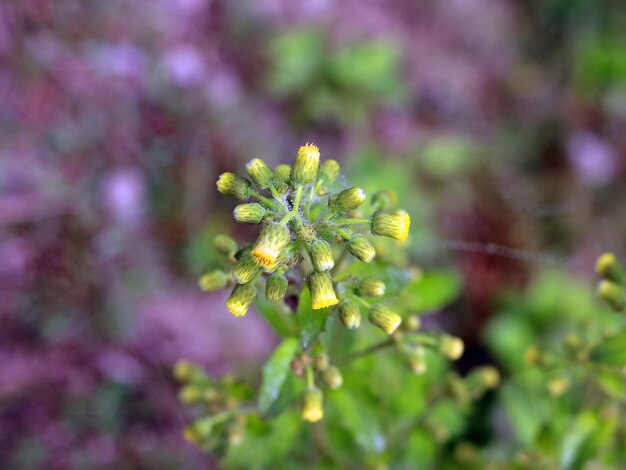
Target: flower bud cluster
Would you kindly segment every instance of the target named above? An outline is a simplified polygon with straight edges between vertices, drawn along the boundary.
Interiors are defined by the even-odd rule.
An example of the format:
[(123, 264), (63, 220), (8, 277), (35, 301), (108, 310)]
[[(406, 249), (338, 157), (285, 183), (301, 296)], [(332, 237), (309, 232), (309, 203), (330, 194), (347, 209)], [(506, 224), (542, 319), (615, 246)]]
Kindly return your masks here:
[(626, 270), (623, 265), (619, 262), (613, 253), (605, 253), (596, 261), (596, 271), (603, 278), (599, 281), (596, 292), (599, 297), (610, 305), (614, 310), (626, 312)]

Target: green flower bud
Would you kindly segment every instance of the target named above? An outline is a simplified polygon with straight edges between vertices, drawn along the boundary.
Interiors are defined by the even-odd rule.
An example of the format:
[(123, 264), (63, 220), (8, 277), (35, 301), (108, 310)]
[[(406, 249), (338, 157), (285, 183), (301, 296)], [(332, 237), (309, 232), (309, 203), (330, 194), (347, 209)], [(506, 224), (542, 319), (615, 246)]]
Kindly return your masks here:
[(176, 379), (181, 382), (197, 382), (201, 381), (204, 382), (207, 378), (201, 369), (196, 365), (189, 361), (185, 360), (179, 360), (174, 367), (173, 374)]
[(341, 387), (343, 383), (343, 379), (342, 375), (340, 371), (337, 367), (333, 366), (327, 366), (322, 372), (322, 379), (325, 385), (330, 389), (336, 389)]
[(323, 162), (320, 166), (318, 180), (324, 185), (328, 186), (335, 182), (340, 172), (340, 166), (337, 161), (332, 159), (328, 159)]
[(483, 387), (486, 389), (495, 389), (500, 383), (500, 373), (495, 367), (491, 366), (484, 366), (476, 369), (472, 372), (470, 380), (467, 381), (472, 384), (471, 378), (476, 377), (476, 381)]
[(613, 253), (604, 253), (598, 260), (596, 264), (596, 269), (597, 273), (609, 281), (622, 285), (626, 283), (626, 274), (624, 268), (617, 260)]
[(385, 291), (385, 283), (377, 279), (369, 278), (361, 281), (358, 286), (357, 289), (358, 294), (364, 297), (379, 297), (384, 295)]
[(252, 257), (249, 251), (245, 251), (235, 266), (233, 270), (233, 276), (235, 280), (238, 284), (246, 284), (253, 280), (261, 271), (261, 269), (256, 263)]
[(244, 316), (252, 303), (253, 303), (256, 297), (257, 291), (253, 283), (246, 284), (237, 284), (234, 288), (230, 296), (226, 301), (226, 306), (230, 313), (236, 316)]
[(313, 242), (309, 248), (310, 255), (315, 269), (322, 272), (331, 270), (335, 265), (330, 244), (326, 241), (320, 239)]
[(188, 385), (180, 389), (178, 396), (180, 403), (189, 405), (199, 403), (203, 400), (203, 391), (198, 387), (194, 385)]
[(370, 322), (389, 335), (395, 331), (401, 323), (401, 317), (387, 306), (380, 304), (376, 304), (370, 309), (368, 317)]
[(372, 196), (372, 205), (379, 209), (392, 209), (397, 205), (398, 201), (398, 197), (396, 192), (390, 189), (385, 189), (387, 190), (382, 190), (376, 193)]
[(547, 384), (547, 388), (550, 395), (555, 397), (559, 397), (563, 395), (570, 387), (570, 381), (568, 377), (561, 375), (557, 375), (549, 380)]
[(408, 236), (410, 225), (410, 215), (405, 211), (401, 210), (387, 211), (379, 210), (373, 214), (371, 224), (371, 230), (373, 234), (393, 238), (402, 241), (406, 240)]
[(252, 186), (249, 181), (230, 172), (226, 172), (220, 176), (217, 182), (217, 188), (220, 193), (231, 196), (237, 199), (243, 200), (247, 199)]
[(223, 288), (227, 285), (229, 277), (221, 270), (215, 270), (208, 273), (202, 275), (199, 281), (199, 286), (202, 291), (209, 292), (219, 290)]
[(329, 273), (325, 272), (314, 272), (308, 277), (307, 282), (311, 293), (312, 301), (312, 308), (316, 310), (334, 305), (338, 303), (338, 301), (333, 287), (331, 278)]
[(618, 311), (624, 309), (626, 306), (626, 293), (623, 287), (615, 283), (608, 280), (603, 280), (599, 282), (597, 289), (597, 295), (611, 306), (614, 310)]
[(360, 234), (353, 235), (348, 241), (347, 246), (348, 250), (350, 253), (361, 261), (368, 263), (372, 261), (376, 255), (376, 251), (371, 243), (365, 236)]
[(271, 223), (264, 226), (258, 238), (253, 247), (252, 252), (253, 258), (257, 264), (263, 267), (270, 267), (275, 264), (276, 260), (291, 240), (291, 235), (289, 230), (283, 226), (275, 223)]
[(427, 364), (425, 358), (425, 351), (423, 346), (418, 345), (418, 346), (410, 348), (405, 354), (405, 358), (409, 367), (414, 374), (419, 375), (424, 374), (427, 370)]
[(267, 280), (265, 293), (268, 300), (272, 302), (279, 302), (283, 300), (285, 296), (288, 286), (288, 281), (283, 275), (273, 274)]
[(344, 326), (349, 329), (355, 329), (359, 327), (361, 323), (361, 316), (359, 307), (353, 302), (349, 300), (343, 300), (339, 305), (339, 317)]
[(524, 362), (528, 365), (533, 366), (542, 364), (544, 360), (544, 356), (537, 346), (531, 345), (526, 349), (524, 357)]
[(214, 244), (218, 251), (223, 254), (229, 256), (235, 253), (238, 249), (236, 241), (230, 237), (221, 233), (214, 238)]
[(297, 184), (308, 185), (314, 183), (317, 177), (320, 155), (319, 149), (314, 144), (306, 144), (299, 149), (294, 163), (291, 168), (290, 177), (293, 182)]
[(259, 159), (254, 159), (247, 163), (246, 168), (249, 175), (255, 185), (261, 189), (265, 189), (269, 187), (272, 183), (274, 178), (274, 173), (271, 169), (263, 160)]
[(196, 420), (184, 429), (184, 438), (190, 443), (201, 446), (210, 438), (213, 430), (214, 422), (213, 417), (208, 417), (202, 418)]
[(291, 167), (290, 166), (285, 164), (281, 164), (276, 167), (274, 171), (276, 179), (281, 183), (284, 184), (289, 184), (290, 180)]
[(447, 335), (444, 335), (439, 338), (439, 342), (438, 346), (439, 352), (451, 360), (455, 360), (459, 359), (462, 355), (464, 350), (464, 345), (463, 341), (459, 338)]
[(406, 318), (405, 318), (402, 324), (402, 329), (405, 331), (414, 331), (419, 329), (421, 325), (421, 320), (419, 316), (417, 315), (410, 315)]
[(257, 224), (261, 222), (264, 216), (266, 211), (264, 207), (260, 204), (256, 203), (249, 203), (247, 204), (241, 204), (235, 207), (233, 212), (233, 216), (236, 221), (240, 223), (253, 224)]
[(303, 392), (301, 396), (300, 409), (300, 414), (302, 419), (309, 422), (317, 422), (323, 418), (323, 394), (321, 390), (315, 387), (308, 387)]
[(341, 212), (351, 212), (363, 204), (366, 199), (366, 194), (364, 190), (360, 188), (353, 187), (340, 192), (337, 196), (333, 202), (332, 200), (331, 207)]
[(329, 360), (328, 356), (325, 352), (314, 356), (313, 363), (314, 368), (321, 371), (325, 369), (329, 366)]

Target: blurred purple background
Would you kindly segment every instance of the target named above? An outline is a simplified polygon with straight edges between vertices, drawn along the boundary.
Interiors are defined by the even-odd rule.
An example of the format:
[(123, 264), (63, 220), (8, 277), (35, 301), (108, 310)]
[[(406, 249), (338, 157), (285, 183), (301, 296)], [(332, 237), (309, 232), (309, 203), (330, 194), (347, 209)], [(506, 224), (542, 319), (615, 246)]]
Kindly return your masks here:
[[(169, 369), (178, 358), (194, 359), (216, 375), (233, 371), (254, 373), (277, 339), (254, 313), (239, 321), (225, 312), (222, 293), (202, 295), (195, 281), (211, 258), (211, 237), (225, 229), (244, 241), (255, 233), (230, 223), (231, 201), (216, 194), (214, 182), (221, 171), (242, 169), (246, 160), (260, 156), (273, 165), (290, 160), (299, 145), (311, 139), (320, 146), (324, 158), (336, 158), (359, 174), (359, 155), (372, 148), (379, 163), (395, 162), (411, 173), (403, 194), (408, 205), (423, 205), (433, 236), (498, 244), (581, 259), (585, 269), (601, 247), (624, 251), (626, 147), (626, 73), (622, 7), (616, 3), (479, 0), (426, 1), (268, 0), (233, 2), (215, 0), (85, 1), (19, 0), (0, 3), (0, 458), (3, 468), (211, 468), (211, 462), (179, 437), (184, 420)], [(502, 287), (524, 282), (526, 265), (510, 258), (455, 251), (446, 255), (477, 282), (464, 296), (479, 317), (489, 317), (491, 300)]]

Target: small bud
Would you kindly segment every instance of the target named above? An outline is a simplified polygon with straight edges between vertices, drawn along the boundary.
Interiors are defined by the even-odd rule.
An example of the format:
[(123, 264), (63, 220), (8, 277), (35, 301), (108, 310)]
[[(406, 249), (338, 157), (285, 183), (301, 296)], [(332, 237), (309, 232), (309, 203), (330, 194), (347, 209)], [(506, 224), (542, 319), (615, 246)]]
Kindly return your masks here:
[(494, 366), (483, 366), (475, 369), (470, 373), (466, 380), (473, 397), (478, 398), (486, 392), (487, 390), (494, 389), (500, 384), (500, 373)]
[(290, 177), (293, 182), (297, 184), (309, 185), (315, 182), (318, 170), (320, 155), (319, 149), (314, 144), (306, 144), (299, 149), (294, 163), (291, 168)]
[(322, 379), (324, 383), (328, 388), (333, 390), (341, 387), (343, 383), (343, 379), (342, 375), (340, 371), (337, 367), (333, 366), (328, 366), (323, 370), (322, 375)]
[(323, 418), (323, 394), (321, 390), (315, 387), (309, 387), (304, 390), (301, 397), (300, 412), (302, 419), (309, 422), (317, 422)]
[(626, 306), (626, 293), (623, 287), (608, 280), (603, 280), (599, 282), (597, 289), (597, 295), (611, 306), (615, 310), (623, 310)]
[(550, 379), (547, 384), (547, 387), (549, 394), (555, 397), (560, 397), (568, 390), (570, 386), (570, 382), (568, 378), (564, 376), (557, 376)]
[(378, 209), (384, 209), (388, 210), (393, 208), (397, 205), (398, 201), (398, 196), (396, 192), (390, 189), (385, 189), (387, 190), (382, 190), (376, 193), (372, 196), (372, 205)]
[(184, 438), (189, 442), (198, 445), (202, 445), (205, 441), (211, 437), (214, 425), (214, 421), (212, 417), (208, 417), (204, 418), (201, 418), (194, 421), (184, 429)]
[(272, 183), (274, 178), (274, 173), (271, 169), (263, 160), (259, 159), (254, 159), (247, 163), (246, 168), (249, 175), (255, 185), (261, 189), (265, 189), (269, 187)]
[(279, 302), (283, 300), (285, 296), (288, 286), (288, 281), (283, 275), (273, 274), (267, 279), (265, 293), (267, 299), (272, 302)]
[(313, 358), (313, 365), (316, 370), (323, 370), (327, 368), (329, 364), (329, 359), (327, 354), (326, 353), (322, 353), (317, 355)]
[(596, 264), (596, 269), (597, 273), (606, 279), (615, 283), (624, 285), (626, 282), (626, 274), (624, 268), (617, 260), (613, 253), (604, 253), (598, 260)]
[(314, 241), (309, 248), (311, 257), (315, 270), (324, 272), (331, 270), (334, 266), (334, 261), (331, 246), (326, 240), (319, 239)]
[(337, 161), (332, 159), (328, 159), (323, 162), (320, 166), (319, 171), (319, 175), (318, 179), (322, 184), (326, 186), (330, 185), (335, 182), (340, 172), (340, 166)]
[(257, 224), (261, 222), (266, 212), (265, 208), (261, 204), (255, 203), (250, 203), (246, 204), (241, 204), (235, 207), (233, 212), (233, 216), (236, 221), (240, 223), (253, 224)]
[(411, 370), (414, 374), (419, 375), (424, 374), (427, 370), (427, 364), (425, 358), (425, 351), (424, 346), (419, 346), (413, 347), (408, 351), (407, 351), (405, 356), (407, 363)]
[(203, 398), (203, 394), (202, 390), (198, 387), (193, 385), (188, 385), (181, 388), (178, 395), (179, 401), (183, 404), (189, 405), (194, 404), (201, 402)]
[(524, 357), (524, 362), (528, 365), (532, 366), (539, 365), (543, 362), (543, 356), (541, 352), (537, 346), (531, 345), (526, 349)]
[(331, 208), (341, 212), (351, 212), (363, 204), (366, 199), (366, 194), (364, 190), (360, 188), (352, 187), (339, 193), (335, 200), (331, 202)]
[(227, 285), (228, 281), (228, 277), (223, 271), (219, 270), (215, 270), (208, 273), (203, 274), (200, 279), (198, 283), (201, 290), (208, 292), (219, 290), (223, 288)]
[(369, 321), (387, 334), (390, 335), (396, 330), (401, 323), (401, 317), (386, 306), (378, 303), (371, 308), (368, 315)]
[(251, 184), (249, 181), (230, 172), (221, 174), (217, 182), (217, 188), (219, 192), (225, 195), (228, 195), (240, 200), (244, 200), (248, 198), (251, 188)]
[(361, 281), (357, 289), (358, 294), (364, 297), (379, 297), (385, 295), (385, 283), (377, 279), (369, 278)]
[(261, 268), (256, 264), (251, 255), (249, 251), (245, 251), (233, 269), (233, 276), (235, 280), (238, 284), (246, 284), (253, 280), (261, 271)]
[(388, 237), (402, 241), (406, 240), (408, 236), (410, 225), (410, 217), (408, 213), (402, 210), (388, 211), (379, 210), (372, 215), (371, 226), (371, 230), (373, 234)]
[(276, 167), (274, 171), (276, 179), (281, 183), (284, 184), (289, 184), (290, 180), (290, 176), (291, 168), (290, 166), (285, 164), (281, 164)]
[(218, 251), (223, 254), (228, 256), (232, 255), (237, 251), (238, 247), (236, 241), (227, 235), (221, 234), (214, 237), (214, 244)]
[(226, 306), (229, 312), (236, 316), (244, 316), (247, 312), (248, 309), (255, 299), (257, 292), (252, 282), (247, 284), (237, 284), (234, 288), (230, 296), (226, 301)]
[(343, 300), (339, 305), (339, 317), (344, 326), (349, 329), (355, 329), (359, 327), (361, 323), (361, 316), (359, 307), (353, 302), (349, 300)]
[(459, 338), (447, 335), (442, 335), (439, 340), (439, 352), (451, 360), (455, 360), (459, 359), (462, 355), (464, 350), (464, 345), (463, 341)]
[(185, 360), (181, 360), (176, 363), (174, 367), (173, 374), (176, 379), (181, 382), (190, 382), (195, 381), (202, 380), (206, 379), (206, 377), (200, 368), (194, 364), (189, 361)]
[(405, 318), (402, 324), (402, 329), (405, 331), (414, 331), (419, 329), (421, 325), (421, 320), (419, 316), (417, 315), (410, 315), (406, 318)]
[(360, 234), (356, 234), (351, 237), (348, 241), (347, 246), (350, 253), (361, 261), (368, 263), (374, 259), (376, 252), (373, 246), (369, 240), (364, 236)]
[(331, 306), (337, 304), (338, 300), (333, 287), (331, 278), (329, 273), (325, 272), (313, 272), (308, 278), (307, 282), (311, 293), (313, 310), (315, 310)]
[(288, 229), (281, 225), (275, 223), (271, 223), (264, 226), (252, 250), (252, 256), (256, 263), (263, 267), (270, 267), (275, 263), (279, 255), (291, 240), (291, 235)]

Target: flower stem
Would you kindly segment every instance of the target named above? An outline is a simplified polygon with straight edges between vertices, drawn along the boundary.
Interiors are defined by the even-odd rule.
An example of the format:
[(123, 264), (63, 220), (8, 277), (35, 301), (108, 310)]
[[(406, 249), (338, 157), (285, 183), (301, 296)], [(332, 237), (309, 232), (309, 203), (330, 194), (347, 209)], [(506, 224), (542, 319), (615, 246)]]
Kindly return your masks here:
[(250, 191), (250, 193), (249, 194), (265, 204), (267, 206), (275, 210), (280, 210), (280, 208), (276, 203), (276, 202), (264, 196), (255, 191)]
[(334, 220), (334, 225), (344, 225), (363, 224), (369, 224), (371, 219), (367, 218), (362, 218), (360, 219), (339, 219), (335, 221)]

